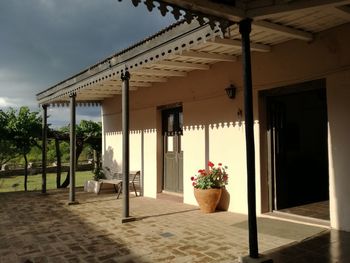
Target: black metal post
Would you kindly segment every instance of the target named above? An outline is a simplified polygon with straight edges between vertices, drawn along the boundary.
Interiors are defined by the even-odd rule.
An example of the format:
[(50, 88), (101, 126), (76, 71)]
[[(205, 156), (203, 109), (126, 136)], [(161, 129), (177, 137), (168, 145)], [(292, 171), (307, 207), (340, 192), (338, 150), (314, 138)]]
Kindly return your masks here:
[(251, 19), (248, 18), (243, 20), (239, 24), (239, 29), (242, 39), (242, 56), (243, 72), (244, 94), (245, 123), (246, 147), (247, 169), (247, 180), (248, 202), (248, 214), (249, 236), (249, 256), (253, 258), (259, 258), (258, 247), (257, 229), (256, 212), (256, 201), (255, 178), (255, 159), (254, 136), (253, 102), (253, 94), (252, 83), (250, 45)]
[(69, 169), (70, 175), (70, 183), (69, 200), (69, 204), (73, 204), (76, 203), (75, 200), (75, 182), (76, 160), (76, 94), (74, 93), (69, 94), (70, 100), (70, 171)]
[(130, 74), (126, 69), (125, 73), (122, 73), (121, 78), (123, 83), (122, 86), (122, 121), (123, 151), (122, 155), (123, 163), (122, 169), (123, 179), (123, 207), (122, 222), (127, 222), (129, 217), (129, 84)]
[(46, 193), (46, 177), (47, 157), (47, 105), (45, 104), (41, 106), (43, 110), (42, 113), (42, 193)]

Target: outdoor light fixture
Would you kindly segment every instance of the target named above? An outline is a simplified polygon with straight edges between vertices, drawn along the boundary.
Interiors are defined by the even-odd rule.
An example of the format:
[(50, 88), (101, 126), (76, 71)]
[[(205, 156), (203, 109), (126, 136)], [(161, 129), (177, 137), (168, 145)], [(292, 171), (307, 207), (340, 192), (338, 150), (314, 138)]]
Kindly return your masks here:
[(236, 92), (236, 87), (234, 85), (230, 84), (225, 90), (228, 97), (228, 98), (233, 99), (235, 98)]
[(243, 120), (242, 119), (243, 113), (242, 109), (239, 108), (237, 111), (237, 116), (239, 121)]

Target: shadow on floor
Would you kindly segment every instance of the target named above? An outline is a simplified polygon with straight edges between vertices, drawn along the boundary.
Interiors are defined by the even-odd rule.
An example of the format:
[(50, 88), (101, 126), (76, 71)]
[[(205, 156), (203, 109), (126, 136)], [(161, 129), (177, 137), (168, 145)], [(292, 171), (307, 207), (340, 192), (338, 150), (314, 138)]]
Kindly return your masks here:
[(264, 254), (273, 259), (274, 263), (336, 263), (346, 263), (350, 262), (350, 233), (341, 231), (332, 230), (328, 230), (316, 236), (300, 242), (270, 251)]
[[(258, 218), (257, 221), (258, 230), (259, 234), (265, 234), (270, 235), (281, 238), (289, 239), (297, 241), (301, 241), (307, 237), (311, 237), (328, 230), (315, 226), (313, 226), (280, 220), (273, 219), (267, 218)], [(240, 228), (248, 230), (248, 221), (244, 221), (231, 225), (234, 227)]]
[[(0, 193), (0, 202), (2, 206), (0, 213), (1, 222), (0, 227), (0, 234), (1, 238), (0, 247), (0, 262), (96, 262), (117, 262), (112, 260), (118, 258), (122, 259), (125, 258), (131, 262), (143, 262), (141, 258), (134, 254), (130, 250), (122, 239), (115, 239), (108, 229), (99, 227), (85, 219), (89, 217), (94, 217), (98, 220), (104, 211), (97, 206), (94, 209), (97, 216), (91, 211), (85, 209), (92, 205), (67, 206), (68, 191), (62, 190), (56, 190), (47, 195), (42, 195), (38, 192)], [(77, 196), (81, 201), (85, 201), (84, 195), (78, 192)], [(108, 212), (115, 218), (120, 217), (115, 211)]]

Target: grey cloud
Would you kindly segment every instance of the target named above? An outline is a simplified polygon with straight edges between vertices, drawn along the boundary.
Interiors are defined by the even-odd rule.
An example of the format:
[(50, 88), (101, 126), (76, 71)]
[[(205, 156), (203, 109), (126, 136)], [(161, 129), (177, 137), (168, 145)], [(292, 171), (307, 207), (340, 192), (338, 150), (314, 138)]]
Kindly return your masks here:
[(72, 75), (116, 52), (158, 31), (173, 22), (172, 18), (162, 17), (156, 12), (150, 14), (145, 7), (134, 8), (130, 1), (102, 0), (11, 0), (0, 2), (0, 88), (2, 97), (16, 98), (22, 101), (26, 101), (31, 105), (35, 104), (35, 94)]

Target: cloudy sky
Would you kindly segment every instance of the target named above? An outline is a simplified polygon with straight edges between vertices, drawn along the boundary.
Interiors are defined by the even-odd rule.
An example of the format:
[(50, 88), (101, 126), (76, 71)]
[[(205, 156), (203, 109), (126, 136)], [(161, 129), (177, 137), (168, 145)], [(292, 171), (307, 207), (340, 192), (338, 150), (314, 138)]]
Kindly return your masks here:
[[(108, 56), (158, 31), (175, 21), (170, 17), (163, 17), (156, 11), (149, 13), (144, 5), (135, 9), (129, 0), (120, 1), (116, 0), (0, 0), (0, 108), (27, 106), (34, 110), (39, 110), (35, 96), (39, 92), (69, 77)], [(65, 125), (69, 122), (68, 108), (66, 114), (60, 110), (49, 110), (50, 117), (49, 122), (56, 126)], [(100, 109), (96, 108), (78, 109), (78, 120), (83, 118), (88, 119), (99, 120)]]

